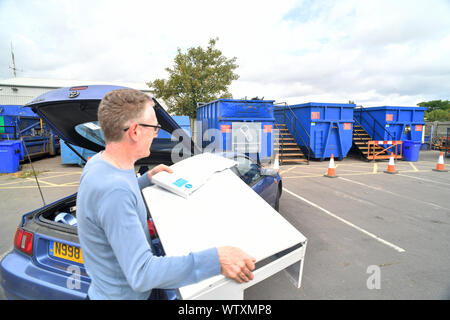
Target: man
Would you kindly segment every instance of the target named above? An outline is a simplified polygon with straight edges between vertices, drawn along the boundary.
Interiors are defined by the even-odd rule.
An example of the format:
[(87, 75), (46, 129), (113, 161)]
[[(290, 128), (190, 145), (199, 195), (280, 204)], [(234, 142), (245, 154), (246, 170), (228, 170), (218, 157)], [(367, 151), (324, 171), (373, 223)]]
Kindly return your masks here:
[(142, 92), (130, 89), (122, 89), (109, 92), (103, 97), (98, 110), (98, 117), (106, 142), (105, 150), (91, 158), (86, 165), (81, 176), (77, 200), (78, 233), (83, 254), (84, 263), (92, 281), (88, 293), (89, 299), (147, 299), (153, 288), (176, 288), (197, 282), (220, 273), (241, 283), (252, 279), (255, 259), (235, 247), (211, 248), (184, 256), (168, 257), (155, 257), (151, 250), (146, 208), (140, 190), (150, 185), (152, 176), (161, 171), (173, 172), (166, 165), (159, 165), (137, 179), (133, 164), (140, 158), (149, 157), (150, 147), (160, 128), (158, 124), (154, 108), (154, 102)]

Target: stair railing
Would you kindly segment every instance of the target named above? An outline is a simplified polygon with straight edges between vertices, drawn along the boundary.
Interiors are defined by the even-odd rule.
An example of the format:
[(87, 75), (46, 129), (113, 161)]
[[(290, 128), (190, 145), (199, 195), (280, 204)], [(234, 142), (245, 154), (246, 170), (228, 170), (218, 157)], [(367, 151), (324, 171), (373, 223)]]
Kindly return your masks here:
[[(291, 116), (290, 118), (289, 116), (289, 122), (292, 128), (294, 128), (294, 137), (299, 137), (308, 150), (307, 155), (307, 164), (309, 164), (310, 157), (311, 153), (311, 148), (310, 146), (311, 140), (310, 136), (307, 131), (301, 123), (289, 105), (285, 102), (281, 102), (281, 103), (274, 104), (274, 106), (278, 104), (284, 105), (283, 110), (283, 114), (284, 122), (287, 126), (287, 122), (288, 118), (286, 114), (289, 112)], [(308, 143), (306, 143), (302, 136), (298, 134), (296, 124), (298, 123), (308, 138)]]
[[(356, 134), (357, 137), (361, 139), (361, 142), (364, 142), (364, 147), (365, 145), (368, 149), (369, 148), (369, 146), (368, 142), (364, 141), (362, 141), (363, 137), (361, 134), (356, 131), (355, 132), (355, 128), (353, 128), (353, 133)], [(354, 121), (364, 130), (365, 130), (362, 126), (360, 122), (354, 117)], [(364, 155), (362, 151), (361, 151), (358, 146), (358, 150)], [(366, 157), (368, 158), (369, 154), (369, 149)], [(352, 140), (354, 140), (353, 137)], [(356, 143), (355, 144), (356, 146)]]
[[(394, 136), (377, 120), (368, 112), (366, 114), (370, 116), (373, 120), (373, 123), (369, 122), (368, 120), (363, 118), (362, 115), (363, 110), (366, 110), (366, 108), (360, 107), (356, 108), (355, 108), (358, 113), (359, 111), (359, 116), (361, 121), (360, 123), (361, 127), (363, 127), (361, 123), (363, 122), (363, 120), (367, 123), (368, 127), (368, 128), (372, 127), (372, 136), (371, 134), (372, 139), (375, 139), (375, 134), (380, 132), (378, 131), (377, 130), (377, 125), (393, 139), (389, 139), (391, 140), (396, 140)], [(383, 138), (382, 140), (387, 140)], [(383, 136), (385, 135), (380, 135), (381, 136), (385, 137)]]
[[(397, 139), (377, 120), (368, 112), (365, 113), (373, 120), (373, 123), (370, 123), (367, 119), (363, 119), (362, 114), (363, 110), (367, 110), (367, 108), (360, 107), (356, 109), (359, 113), (359, 115), (361, 122), (365, 120), (368, 126), (372, 128), (372, 139), (375, 139), (376, 132), (379, 136), (384, 137), (384, 135), (379, 132), (383, 133), (383, 131), (389, 135), (390, 139), (380, 139), (383, 140), (391, 140), (393, 141)], [(377, 130), (378, 127), (382, 129), (380, 132), (380, 129)]]

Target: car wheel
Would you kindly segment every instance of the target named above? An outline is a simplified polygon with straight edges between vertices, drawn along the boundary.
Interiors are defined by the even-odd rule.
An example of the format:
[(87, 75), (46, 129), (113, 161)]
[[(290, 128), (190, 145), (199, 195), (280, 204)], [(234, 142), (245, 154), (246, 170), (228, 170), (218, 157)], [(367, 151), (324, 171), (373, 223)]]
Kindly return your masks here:
[(280, 194), (280, 189), (278, 188), (275, 202), (274, 207), (275, 210), (279, 212), (279, 205), (281, 193)]

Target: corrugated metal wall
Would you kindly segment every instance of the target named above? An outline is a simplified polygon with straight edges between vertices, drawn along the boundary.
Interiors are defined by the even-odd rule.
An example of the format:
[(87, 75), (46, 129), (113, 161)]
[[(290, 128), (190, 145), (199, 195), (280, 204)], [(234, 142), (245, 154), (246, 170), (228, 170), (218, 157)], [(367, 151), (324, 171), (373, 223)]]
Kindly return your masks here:
[(29, 102), (36, 97), (44, 93), (55, 89), (53, 88), (48, 88), (28, 87), (24, 87), (9, 85), (0, 84), (0, 105), (24, 105)]

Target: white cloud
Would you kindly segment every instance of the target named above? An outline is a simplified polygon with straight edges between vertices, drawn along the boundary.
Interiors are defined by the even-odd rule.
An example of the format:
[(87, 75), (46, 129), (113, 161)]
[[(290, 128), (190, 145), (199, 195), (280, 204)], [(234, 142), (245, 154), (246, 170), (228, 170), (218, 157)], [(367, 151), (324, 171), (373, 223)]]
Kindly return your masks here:
[(450, 85), (450, 5), (448, 1), (356, 1), (310, 1), (151, 1), (4, 1), (0, 2), (0, 78), (11, 78), (10, 61), (10, 42), (13, 42), (17, 66), (24, 71), (19, 76), (114, 81), (148, 81), (167, 76), (164, 69), (171, 66), (178, 46), (182, 50), (199, 45), (206, 47), (210, 38), (219, 37), (218, 47), (228, 57), (236, 56), (240, 78), (231, 85), (231, 91), (236, 98), (257, 96), (292, 103), (301, 103), (310, 101), (333, 102), (345, 102), (350, 99), (365, 105), (414, 105), (422, 100), (449, 99)]

